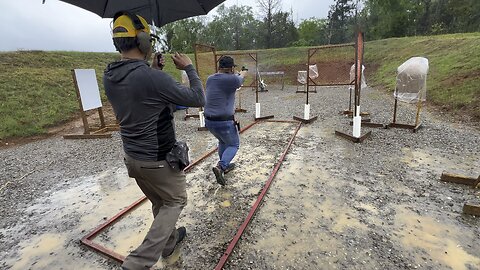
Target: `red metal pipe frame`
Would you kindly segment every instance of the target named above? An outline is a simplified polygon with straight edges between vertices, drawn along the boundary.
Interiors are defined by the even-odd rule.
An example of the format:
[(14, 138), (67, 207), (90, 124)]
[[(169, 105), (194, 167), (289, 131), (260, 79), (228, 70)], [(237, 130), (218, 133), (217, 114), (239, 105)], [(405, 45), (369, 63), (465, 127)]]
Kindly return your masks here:
[(355, 64), (355, 91), (354, 116), (355, 116), (361, 112), (357, 112), (357, 106), (360, 106), (361, 85), (362, 71), (363, 62), (364, 48), (364, 44), (363, 33), (361, 32), (357, 32), (356, 42), (355, 55), (356, 59)]
[[(272, 120), (263, 120), (263, 121), (267, 122), (278, 123), (290, 123), (295, 124), (299, 123), (299, 121), (293, 120), (276, 120), (270, 119)], [(262, 120), (258, 120), (261, 121), (262, 121)]]
[(238, 230), (236, 234), (230, 243), (214, 270), (221, 270), (227, 261), (232, 252), (243, 233), (253, 217), (256, 211), (261, 203), (271, 184), (283, 161), (291, 146), (292, 145), (298, 131), (301, 127), (302, 123), (299, 123), (287, 146), (282, 155), (271, 174), (262, 191), (255, 202), (245, 220)]
[[(327, 45), (311, 48), (308, 51), (307, 65), (314, 64), (309, 60), (321, 49), (327, 49), (345, 47), (355, 46), (356, 43), (345, 43), (347, 44)], [(307, 67), (307, 80), (306, 84), (307, 90), (307, 100), (306, 104), (310, 104), (308, 102), (308, 97), (309, 87), (312, 86), (339, 86), (352, 85), (353, 83), (354, 82), (346, 83), (326, 83), (318, 84), (313, 80), (310, 79), (309, 74), (309, 67)], [(311, 82), (312, 84), (309, 83)]]
[[(148, 198), (144, 196), (139, 199), (124, 209), (108, 220), (104, 223), (96, 227), (96, 228), (81, 239), (81, 243), (91, 248), (96, 251), (105, 255), (119, 262), (123, 262), (125, 257), (109, 249), (94, 242), (92, 239), (107, 227), (115, 223), (123, 216), (136, 208)], [(199, 163), (208, 157), (212, 154), (215, 153), (218, 147), (211, 150), (192, 163), (184, 169), (184, 172), (187, 172)], [(240, 130), (239, 134), (249, 129), (256, 124), (260, 122), (266, 122), (264, 121), (254, 121), (244, 128)], [(269, 120), (268, 122), (276, 122), (297, 123), (296, 121)]]

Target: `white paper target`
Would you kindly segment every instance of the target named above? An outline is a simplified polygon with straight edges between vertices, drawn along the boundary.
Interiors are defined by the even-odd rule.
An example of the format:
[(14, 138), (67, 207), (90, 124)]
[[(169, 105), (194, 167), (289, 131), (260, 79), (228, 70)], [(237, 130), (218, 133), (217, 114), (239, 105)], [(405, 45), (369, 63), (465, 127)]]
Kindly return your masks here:
[(98, 84), (97, 82), (95, 70), (93, 69), (75, 69), (74, 71), (79, 91), (83, 109), (85, 111), (102, 107)]

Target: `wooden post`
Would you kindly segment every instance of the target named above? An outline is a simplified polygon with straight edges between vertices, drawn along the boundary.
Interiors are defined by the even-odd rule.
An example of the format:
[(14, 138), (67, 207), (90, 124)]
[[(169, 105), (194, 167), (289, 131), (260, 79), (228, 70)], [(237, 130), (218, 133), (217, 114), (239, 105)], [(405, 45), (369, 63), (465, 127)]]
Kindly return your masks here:
[(478, 216), (480, 216), (480, 205), (476, 205), (465, 203), (463, 209), (463, 213), (466, 214)]
[(99, 117), (101, 126), (100, 125), (100, 129), (106, 128), (105, 127), (105, 122), (104, 117), (103, 110), (100, 106), (100, 108), (98, 108)]
[(479, 187), (480, 183), (480, 174), (479, 176), (475, 182), (474, 183), (472, 187), (472, 188), (477, 189), (475, 188)]
[(454, 183), (467, 185), (471, 186), (475, 188), (478, 184), (480, 180), (480, 175), (478, 179), (473, 178), (461, 175), (452, 174), (444, 172), (443, 174), (442, 172), (441, 178), (440, 180), (444, 182), (449, 182)]
[(84, 110), (80, 94), (80, 91), (78, 87), (78, 84), (75, 73), (75, 70), (72, 69), (72, 75), (76, 92), (77, 96), (77, 99), (79, 103), (80, 111), (84, 127), (84, 134), (90, 134), (90, 130), (88, 122), (87, 117)]
[(420, 113), (422, 106), (422, 102), (420, 99), (417, 104), (417, 110), (415, 123), (415, 127), (417, 127), (419, 123)]
[(397, 109), (398, 101), (396, 97), (395, 98), (394, 109), (393, 118), (393, 122), (391, 123), (395, 124), (396, 122)]

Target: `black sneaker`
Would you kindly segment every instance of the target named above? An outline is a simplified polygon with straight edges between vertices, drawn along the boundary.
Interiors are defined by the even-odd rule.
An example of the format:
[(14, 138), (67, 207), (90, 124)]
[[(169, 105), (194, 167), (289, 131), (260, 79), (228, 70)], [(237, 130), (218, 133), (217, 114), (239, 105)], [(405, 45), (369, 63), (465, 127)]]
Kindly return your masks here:
[(212, 169), (214, 173), (218, 184), (219, 184), (223, 186), (227, 183), (226, 182), (224, 176), (224, 172), (221, 168), (220, 166), (216, 166)]
[(182, 226), (182, 227), (177, 228), (178, 236), (178, 238), (176, 242), (175, 247), (171, 250), (164, 250), (162, 253), (162, 258), (166, 258), (172, 255), (175, 250), (175, 249), (180, 242), (185, 238), (186, 234), (186, 228)]
[(224, 174), (226, 174), (234, 169), (236, 165), (234, 164), (236, 163), (230, 163), (224, 171)]

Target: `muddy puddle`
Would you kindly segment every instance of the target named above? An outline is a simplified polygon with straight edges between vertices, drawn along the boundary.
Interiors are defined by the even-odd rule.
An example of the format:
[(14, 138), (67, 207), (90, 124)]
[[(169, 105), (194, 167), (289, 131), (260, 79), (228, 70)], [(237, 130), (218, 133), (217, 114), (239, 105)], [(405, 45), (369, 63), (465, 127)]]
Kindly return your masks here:
[(75, 265), (77, 269), (105, 269), (94, 260), (94, 256), (83, 256), (83, 250), (79, 248), (79, 240), (89, 231), (126, 206), (128, 202), (138, 199), (142, 194), (131, 179), (126, 175), (125, 169), (121, 169), (107, 170), (99, 175), (77, 179), (79, 185), (72, 189), (58, 191), (49, 195), (43, 200), (31, 206), (26, 210), (30, 217), (36, 221), (37, 227), (35, 231), (25, 231), (21, 224), (2, 233), (6, 235), (15, 234), (30, 234), (34, 236), (18, 244), (19, 250), (12, 253), (10, 258), (6, 258), (10, 269), (69, 269), (71, 265)]
[[(157, 268), (180, 269), (212, 269), (238, 227), (242, 222), (263, 186), (294, 131), (296, 123), (259, 123), (241, 135), (241, 148), (235, 160), (237, 167), (234, 172), (226, 176), (227, 186), (223, 188), (217, 184), (211, 169), (217, 161), (217, 155), (213, 154), (187, 174), (188, 205), (182, 213), (178, 225), (187, 227), (188, 235), (181, 249), (177, 250), (170, 259), (158, 261)], [(121, 167), (104, 171), (100, 174), (79, 179), (76, 187), (52, 193), (26, 210), (34, 219), (38, 220), (38, 231), (30, 232), (35, 236), (18, 244), (19, 249), (7, 256), (8, 269), (71, 269), (72, 264), (77, 269), (103, 269), (108, 268), (96, 252), (80, 245), (79, 240), (97, 226), (143, 196), (133, 180), (128, 177), (125, 169)], [(150, 208), (151, 204), (146, 202), (95, 237), (93, 241), (124, 256), (141, 243), (153, 219)], [(198, 150), (204, 146), (209, 146), (215, 141), (210, 138), (193, 146), (196, 151), (195, 158), (200, 155)], [(1, 231), (4, 235), (21, 234), (23, 229), (21, 225)]]
[[(330, 132), (319, 132), (314, 126), (300, 129), (296, 143), (277, 176), (266, 199), (246, 233), (246, 238), (241, 242), (226, 269), (242, 269), (246, 265), (253, 269), (480, 269), (480, 245), (475, 232), (466, 233), (467, 223), (463, 220), (453, 217), (451, 211), (435, 209), (431, 212), (417, 210), (423, 202), (427, 207), (433, 203), (411, 199), (419, 193), (414, 183), (427, 180), (420, 177), (399, 181), (385, 169), (387, 162), (396, 167), (407, 164), (405, 172), (398, 177), (412, 177), (409, 170), (421, 170), (434, 175), (448, 168), (471, 172), (478, 161), (473, 155), (454, 160), (443, 157), (432, 149), (423, 150), (403, 148), (395, 161), (393, 156), (385, 156), (385, 162), (378, 165), (378, 169), (367, 160), (359, 161), (352, 160), (350, 166), (337, 161), (357, 156), (358, 146), (332, 141)], [(398, 205), (395, 200), (408, 203)], [(447, 191), (440, 196), (449, 197)], [(430, 190), (431, 195), (436, 195), (434, 190)], [(313, 147), (319, 151), (309, 151)]]
[[(475, 176), (480, 166), (477, 153), (451, 153), (440, 147), (414, 147), (392, 143), (377, 149), (376, 143), (389, 140), (396, 132), (389, 130), (376, 133), (374, 138), (362, 144), (356, 144), (336, 138), (333, 131), (338, 127), (327, 120), (302, 127), (265, 198), (227, 263), (224, 269), (480, 269), (480, 233), (476, 219), (461, 215), (464, 194), (480, 198), (478, 191), (439, 182), (439, 176), (444, 171)], [(294, 131), (297, 124), (264, 122), (256, 125), (241, 135), (241, 148), (235, 160), (237, 168), (226, 176), (227, 186), (219, 187), (210, 168), (217, 162), (217, 154), (213, 155), (193, 168), (187, 175), (188, 204), (180, 216), (178, 226), (187, 226), (187, 239), (169, 259), (159, 261), (156, 269), (213, 269), (250, 210)], [(79, 244), (79, 240), (97, 226), (143, 196), (133, 180), (128, 177), (124, 167), (106, 169), (100, 174), (76, 179), (78, 184), (73, 187), (48, 194), (42, 200), (36, 201), (26, 210), (28, 217), (39, 225), (32, 229), (21, 225), (0, 230), (0, 235), (27, 235), (7, 256), (7, 269), (73, 269), (113, 269), (118, 264)], [(125, 256), (142, 241), (152, 220), (150, 203), (146, 202), (95, 237), (94, 242)], [(193, 160), (216, 145), (212, 136), (207, 133), (203, 139), (189, 142)]]
[(438, 265), (442, 268), (448, 268), (461, 270), (476, 269), (480, 268), (480, 257), (474, 256), (469, 253), (471, 248), (464, 244), (475, 235), (471, 234), (466, 234), (463, 230), (453, 226), (450, 222), (437, 220), (431, 217), (421, 216), (403, 206), (398, 206), (395, 218), (397, 226), (393, 234), (395, 240), (399, 243), (407, 250), (413, 253), (416, 264), (423, 266), (430, 262)]
[(465, 175), (466, 174), (473, 176), (476, 174), (475, 169), (480, 167), (480, 160), (477, 153), (472, 154), (459, 152), (452, 157), (452, 155), (447, 156), (433, 149), (425, 148), (422, 149), (402, 148), (403, 156), (401, 160), (414, 170), (418, 170), (424, 168), (431, 170), (438, 174), (440, 174), (445, 171), (452, 173)]

